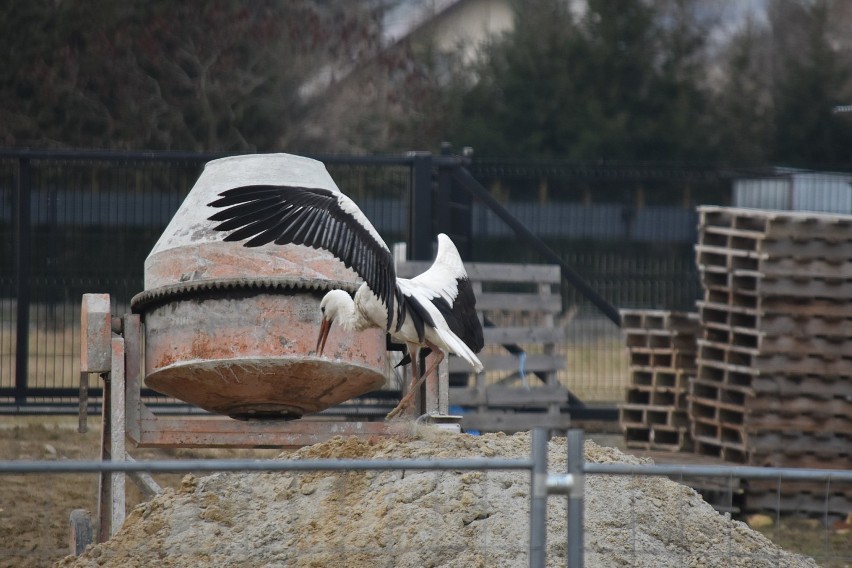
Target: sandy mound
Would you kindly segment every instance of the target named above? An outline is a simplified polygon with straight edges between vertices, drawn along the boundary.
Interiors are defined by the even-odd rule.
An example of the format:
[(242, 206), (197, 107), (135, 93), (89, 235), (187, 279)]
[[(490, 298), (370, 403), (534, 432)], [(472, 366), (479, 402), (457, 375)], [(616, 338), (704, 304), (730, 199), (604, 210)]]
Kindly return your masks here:
[[(180, 491), (169, 491), (133, 510), (116, 536), (107, 543), (91, 547), (79, 558), (67, 557), (57, 566), (184, 567), (237, 565), (319, 567), (357, 566), (416, 567), (515, 567), (527, 565), (529, 473), (523, 472), (392, 472), (216, 474), (200, 478), (187, 476)], [(817, 566), (812, 560), (783, 551), (745, 525), (720, 515), (692, 489), (662, 478), (593, 475), (586, 478), (586, 567), (604, 566)], [(280, 459), (353, 458), (528, 457), (531, 437), (527, 434), (470, 436), (425, 430), (410, 439), (363, 440), (340, 437), (284, 456)], [(548, 566), (564, 566), (566, 525), (565, 498), (554, 496), (549, 499), (548, 526)], [(639, 459), (587, 441), (585, 451), (587, 461), (641, 463)], [(550, 442), (550, 468), (564, 472), (565, 442), (562, 438)]]

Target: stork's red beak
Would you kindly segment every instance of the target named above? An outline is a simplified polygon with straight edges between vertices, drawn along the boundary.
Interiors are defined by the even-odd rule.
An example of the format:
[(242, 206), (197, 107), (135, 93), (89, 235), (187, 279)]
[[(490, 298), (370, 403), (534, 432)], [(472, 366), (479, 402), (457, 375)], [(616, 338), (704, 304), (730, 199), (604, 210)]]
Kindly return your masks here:
[(316, 353), (321, 356), (323, 352), (326, 342), (331, 326), (331, 322), (323, 317), (321, 324), (320, 332), (318, 337), (316, 349)]

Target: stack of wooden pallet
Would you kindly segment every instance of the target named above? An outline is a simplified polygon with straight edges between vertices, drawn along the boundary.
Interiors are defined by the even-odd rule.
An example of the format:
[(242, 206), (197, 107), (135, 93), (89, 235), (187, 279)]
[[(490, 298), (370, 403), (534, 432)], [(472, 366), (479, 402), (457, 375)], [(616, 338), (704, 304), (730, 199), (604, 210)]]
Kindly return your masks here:
[[(697, 259), (705, 296), (698, 304), (703, 336), (698, 341), (698, 369), (689, 404), (693, 440), (699, 453), (718, 456), (725, 460), (763, 466), (852, 468), (852, 239), (852, 216), (708, 207), (701, 207)], [(773, 503), (779, 501), (776, 481), (769, 483), (766, 498)], [(813, 508), (825, 507), (826, 498), (814, 487)], [(802, 502), (803, 488), (797, 484), (796, 502), (800, 511), (810, 507)], [(753, 486), (748, 500), (760, 500)]]
[(626, 402), (620, 405), (619, 416), (627, 447), (636, 449), (677, 451), (690, 448), (688, 413), (689, 382), (695, 375), (696, 336), (700, 329), (697, 314), (654, 310), (621, 310), (621, 316), (629, 357), (631, 383), (627, 391)]

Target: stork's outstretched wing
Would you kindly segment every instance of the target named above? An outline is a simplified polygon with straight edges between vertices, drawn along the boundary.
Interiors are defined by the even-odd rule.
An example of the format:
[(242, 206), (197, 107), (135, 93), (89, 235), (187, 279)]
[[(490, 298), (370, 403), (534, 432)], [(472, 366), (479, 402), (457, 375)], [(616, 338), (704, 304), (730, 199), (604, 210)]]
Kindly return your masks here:
[(474, 353), (478, 353), (484, 346), (483, 332), (476, 310), (476, 299), (471, 284), (456, 246), (448, 236), (442, 233), (438, 235), (438, 249), (435, 261), (428, 270), (412, 279), (413, 283), (426, 289), (424, 293), (441, 312), (450, 328)]
[(343, 193), (326, 189), (286, 186), (254, 185), (230, 189), (221, 193), (209, 206), (224, 209), (210, 216), (210, 220), (220, 222), (214, 229), (231, 232), (223, 239), (227, 241), (246, 241), (244, 246), (255, 247), (270, 243), (280, 244), (298, 244), (329, 251), (360, 276), (387, 308), (389, 330), (393, 319), (394, 305), (397, 296), (395, 272), (390, 251), (373, 226), (356, 204)]

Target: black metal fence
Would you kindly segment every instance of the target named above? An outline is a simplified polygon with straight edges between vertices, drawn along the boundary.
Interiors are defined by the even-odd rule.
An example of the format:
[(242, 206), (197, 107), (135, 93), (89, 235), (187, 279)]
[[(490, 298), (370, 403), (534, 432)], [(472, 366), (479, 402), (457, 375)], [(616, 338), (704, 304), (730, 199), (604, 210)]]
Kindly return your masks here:
[[(458, 157), (414, 153), (396, 156), (321, 156), (339, 187), (360, 205), (388, 243), (408, 241), (409, 258), (431, 258), (432, 237), (437, 230), (451, 233), (467, 260), (497, 262), (548, 262), (514, 235), (489, 207), (475, 201), (449, 174), (463, 165), (501, 203), (589, 283), (591, 287), (615, 306), (684, 309), (693, 307), (699, 288), (692, 254), (695, 232), (695, 203), (726, 204), (730, 193), (730, 174), (709, 170), (607, 167), (568, 167), (557, 164), (512, 164), (471, 161)], [(217, 155), (92, 152), (0, 151), (0, 403), (7, 412), (74, 399), (79, 378), (79, 303), (84, 292), (108, 292), (116, 303), (113, 313), (124, 313), (131, 297), (142, 289), (144, 259), (207, 162)], [(597, 309), (572, 286), (565, 284), (566, 302), (592, 318)]]

